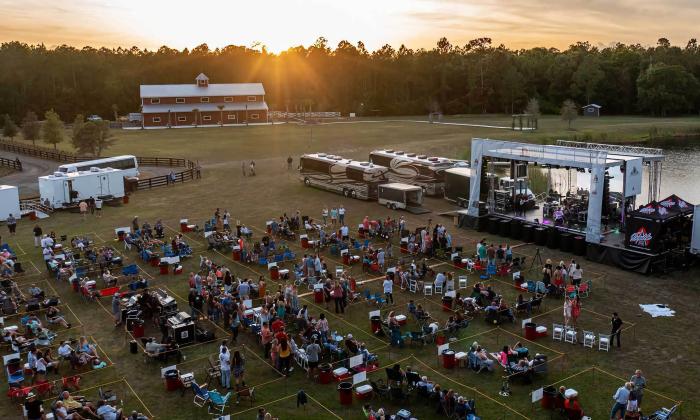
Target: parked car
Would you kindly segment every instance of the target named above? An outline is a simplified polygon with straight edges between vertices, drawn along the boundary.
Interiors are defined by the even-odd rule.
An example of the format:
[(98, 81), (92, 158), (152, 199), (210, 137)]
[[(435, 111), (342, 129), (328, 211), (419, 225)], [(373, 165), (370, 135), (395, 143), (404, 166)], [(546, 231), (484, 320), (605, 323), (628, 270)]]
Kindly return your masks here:
[(102, 121), (102, 118), (98, 115), (97, 115), (94, 114), (87, 117), (87, 121)]

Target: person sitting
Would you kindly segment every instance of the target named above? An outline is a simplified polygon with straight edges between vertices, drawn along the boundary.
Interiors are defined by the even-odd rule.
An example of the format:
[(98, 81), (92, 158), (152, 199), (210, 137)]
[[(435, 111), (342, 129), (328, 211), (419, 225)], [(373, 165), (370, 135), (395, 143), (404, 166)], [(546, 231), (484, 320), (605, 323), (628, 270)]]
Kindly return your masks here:
[(75, 396), (71, 395), (69, 391), (63, 391), (58, 398), (63, 404), (68, 411), (74, 411), (78, 412), (81, 417), (96, 418), (100, 418), (96, 412), (94, 407), (91, 402), (86, 402), (86, 398), (83, 396)]
[(458, 326), (454, 316), (449, 316), (448, 320), (446, 321), (445, 328), (449, 333), (453, 333), (457, 330)]
[(413, 300), (410, 300), (407, 306), (407, 312), (415, 316), (416, 314), (417, 308)]
[(578, 393), (572, 393), (564, 402), (564, 408), (566, 412), (567, 418), (570, 420), (580, 420), (584, 417), (584, 413), (582, 408), (578, 400)]
[(345, 345), (348, 351), (351, 355), (356, 355), (359, 351), (360, 346), (358, 342), (354, 339), (352, 334), (348, 334), (345, 340)]
[(46, 312), (46, 316), (50, 324), (60, 324), (67, 328), (71, 328), (71, 323), (68, 323), (65, 319), (60, 313), (60, 310), (55, 306), (50, 306)]
[(499, 311), (499, 316), (505, 316), (513, 323), (515, 322), (515, 318), (511, 308), (506, 303), (505, 299), (501, 298), (499, 304), (498, 313)]
[(118, 420), (122, 418), (122, 409), (118, 409), (108, 404), (103, 400), (99, 400), (97, 409), (96, 414), (103, 420)]
[(365, 344), (361, 342), (360, 346), (359, 353), (363, 355), (363, 360), (365, 364), (370, 364), (378, 360), (378, 356), (376, 354), (370, 353)]
[(54, 411), (56, 415), (58, 420), (81, 420), (84, 418), (80, 414), (76, 412), (68, 413), (68, 409), (65, 406), (64, 402), (60, 400), (55, 402), (55, 407)]
[(415, 313), (416, 319), (420, 322), (422, 322), (431, 319), (431, 317), (429, 313), (423, 309), (422, 305), (418, 304), (416, 308)]

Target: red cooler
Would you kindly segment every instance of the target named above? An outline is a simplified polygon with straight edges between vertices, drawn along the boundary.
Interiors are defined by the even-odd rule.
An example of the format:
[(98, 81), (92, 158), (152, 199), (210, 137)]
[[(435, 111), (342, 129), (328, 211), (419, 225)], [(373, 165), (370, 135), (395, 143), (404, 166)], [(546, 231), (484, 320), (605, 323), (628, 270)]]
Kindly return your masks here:
[(177, 370), (173, 369), (165, 372), (165, 383), (167, 391), (174, 391), (180, 389), (181, 384)]
[(453, 369), (455, 366), (455, 352), (452, 350), (447, 349), (449, 350), (445, 350), (442, 352), (443, 362), (443, 367), (447, 369)]
[(306, 249), (309, 247), (309, 243), (308, 236), (306, 235), (301, 235), (300, 239), (302, 248)]
[(139, 322), (139, 323), (134, 324), (132, 333), (134, 337), (135, 338), (140, 338), (144, 336), (144, 330), (145, 330), (143, 322)]
[(378, 331), (381, 331), (381, 317), (379, 316), (372, 316), (370, 319), (371, 326), (371, 330), (373, 334), (377, 334)]
[(408, 239), (401, 239), (400, 250), (401, 253), (404, 254), (408, 253)]
[(232, 257), (234, 261), (240, 261), (241, 259), (241, 251), (239, 246), (234, 246), (233, 249), (232, 253)]
[(169, 271), (169, 267), (167, 263), (163, 262), (162, 261), (159, 265), (161, 275), (167, 275)]
[(345, 252), (342, 257), (342, 261), (344, 265), (349, 265), (350, 263), (350, 256), (349, 252)]
[(279, 278), (279, 269), (276, 265), (269, 268), (270, 278), (273, 280), (278, 280)]

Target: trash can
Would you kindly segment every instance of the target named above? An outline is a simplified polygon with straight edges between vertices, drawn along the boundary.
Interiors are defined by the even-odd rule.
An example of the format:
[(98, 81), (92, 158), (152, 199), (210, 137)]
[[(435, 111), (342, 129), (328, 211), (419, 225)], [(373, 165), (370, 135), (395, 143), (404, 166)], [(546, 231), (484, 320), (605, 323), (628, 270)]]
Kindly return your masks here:
[(571, 252), (572, 248), (572, 245), (573, 235), (565, 232), (560, 233), (559, 248), (562, 252)]
[(75, 292), (79, 292), (80, 288), (80, 284), (79, 281), (80, 281), (76, 276), (71, 282), (73, 291)]
[(129, 197), (128, 195), (124, 195), (123, 198), (123, 202), (124, 204), (128, 204), (129, 202)]
[(581, 236), (576, 236), (575, 238), (574, 236), (573, 250), (574, 254), (578, 256), (582, 256), (586, 255), (586, 244), (585, 237)]
[(328, 363), (324, 363), (319, 365), (319, 382), (322, 384), (327, 384), (331, 383), (332, 379), (332, 365)]
[(528, 243), (530, 243), (534, 241), (534, 226), (530, 224), (523, 224), (521, 228), (521, 233), (522, 241)]
[(504, 219), (499, 222), (499, 232), (500, 236), (507, 237), (509, 237), (511, 233), (511, 221), (506, 219)]
[(500, 231), (500, 219), (495, 217), (490, 217), (488, 220), (488, 224), (489, 228), (488, 229), (489, 233), (494, 235), (498, 235)]
[(349, 252), (347, 252), (342, 255), (342, 263), (345, 265), (349, 265), (350, 263), (350, 256)]
[(342, 382), (338, 384), (337, 390), (338, 388), (339, 400), (341, 405), (351, 405), (353, 398), (352, 394), (353, 392), (353, 387), (352, 383), (348, 382)]
[(559, 248), (559, 244), (560, 234), (559, 230), (555, 228), (551, 229), (548, 229), (547, 241), (546, 246), (551, 249), (555, 249)]
[(273, 280), (278, 280), (279, 278), (279, 269), (277, 266), (273, 266), (269, 268), (270, 278)]
[(442, 299), (442, 305), (443, 311), (448, 312), (452, 312), (453, 300), (454, 299), (450, 296), (443, 296)]
[(447, 369), (453, 369), (455, 366), (455, 353), (453, 350), (447, 349), (442, 352), (443, 362), (443, 367)]
[(438, 333), (440, 334), (436, 335), (435, 340), (436, 345), (439, 346), (445, 344), (446, 339), (445, 337), (442, 333)]
[(370, 319), (372, 333), (375, 334), (379, 331), (381, 330), (381, 317), (379, 316), (372, 316)]
[(129, 344), (130, 346), (130, 352), (133, 354), (137, 354), (138, 350), (138, 346), (136, 340), (131, 340)]
[(149, 262), (152, 267), (155, 267), (159, 266), (160, 262), (160, 258), (159, 254), (153, 253), (150, 258)]
[(241, 251), (239, 246), (234, 246), (233, 249), (232, 253), (232, 257), (234, 261), (240, 261), (241, 259)]
[(525, 324), (525, 337), (526, 339), (531, 341), (537, 339), (536, 326), (536, 324), (532, 322), (529, 322)]
[(167, 275), (169, 271), (167, 262), (160, 262), (159, 264), (160, 274), (163, 275)]
[(324, 292), (322, 288), (320, 288), (314, 290), (314, 302), (317, 304), (322, 304), (324, 301)]
[(547, 242), (547, 234), (548, 229), (544, 227), (539, 227), (535, 229), (534, 236), (535, 241), (536, 245), (541, 246), (545, 246)]
[(180, 389), (180, 383), (178, 371), (176, 369), (172, 369), (165, 372), (164, 377), (165, 375), (165, 383), (167, 391), (172, 391)]
[(550, 385), (551, 386), (544, 387), (543, 392), (543, 397), (541, 400), (541, 407), (544, 409), (555, 409), (555, 403), (556, 399), (557, 391), (555, 387)]
[(144, 323), (144, 322), (140, 320), (135, 323), (134, 322), (133, 329), (132, 333), (134, 337), (135, 338), (139, 338), (143, 337), (145, 332)]

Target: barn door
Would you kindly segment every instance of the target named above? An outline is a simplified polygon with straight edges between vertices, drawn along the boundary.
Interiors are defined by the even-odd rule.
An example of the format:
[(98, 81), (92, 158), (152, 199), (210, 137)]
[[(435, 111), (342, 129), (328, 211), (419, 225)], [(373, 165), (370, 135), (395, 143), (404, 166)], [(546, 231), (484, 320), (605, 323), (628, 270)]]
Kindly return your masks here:
[(101, 196), (108, 195), (110, 190), (109, 185), (109, 177), (104, 175), (100, 177), (100, 186), (99, 195)]

